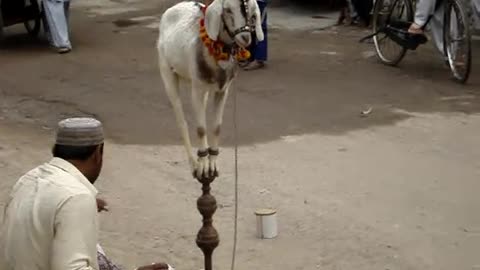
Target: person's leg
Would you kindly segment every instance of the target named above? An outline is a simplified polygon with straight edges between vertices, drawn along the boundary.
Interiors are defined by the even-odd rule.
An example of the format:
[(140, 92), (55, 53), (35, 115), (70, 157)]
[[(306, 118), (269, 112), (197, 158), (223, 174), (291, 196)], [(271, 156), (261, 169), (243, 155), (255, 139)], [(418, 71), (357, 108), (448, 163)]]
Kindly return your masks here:
[(52, 44), (52, 40), (48, 23), (49, 18), (48, 20), (45, 10), (46, 3), (44, 1), (39, 2), (41, 3), (42, 17), (41, 19), (43, 27), (44, 27), (44, 32), (49, 43)]
[(97, 245), (97, 258), (99, 266), (99, 270), (122, 270), (118, 266), (108, 259), (104, 251), (100, 245), (98, 243)]
[[(444, 41), (443, 39), (444, 33), (443, 29), (444, 25), (444, 21), (445, 5), (446, 4), (442, 3), (437, 10), (436, 10), (431, 19), (428, 27), (431, 32), (433, 41), (436, 47), (440, 52), (443, 56), (444, 52)], [(453, 35), (455, 36), (457, 27), (456, 18), (452, 18), (450, 28)]]
[(348, 6), (346, 0), (340, 0), (340, 4), (339, 2), (340, 8), (340, 12), (337, 21), (336, 25), (341, 25), (346, 18), (347, 14), (346, 15), (346, 10)]
[(347, 0), (348, 4), (348, 7), (350, 11), (350, 17), (353, 18), (357, 17), (358, 15), (358, 14), (352, 2), (352, 0)]
[(69, 25), (70, 11), (69, 13), (70, 9), (70, 1), (68, 0), (68, 1), (66, 0), (64, 3), (64, 12), (66, 20), (67, 25), (67, 29), (69, 32), (70, 23)]
[(414, 22), (410, 27), (408, 31), (413, 34), (423, 34), (423, 32), (422, 28), (427, 22), (429, 17), (435, 12), (435, 8), (436, 0), (418, 0), (416, 5), (416, 9), (415, 13)]
[[(254, 38), (250, 51), (253, 57), (253, 61), (247, 65), (245, 69), (248, 70), (256, 69), (260, 68), (264, 66), (267, 59), (268, 47), (267, 22), (266, 1), (258, 0), (257, 2), (259, 6), (262, 19), (262, 30), (264, 34), (264, 40), (259, 42)], [(256, 36), (253, 33), (252, 36)]]
[(372, 5), (372, 0), (352, 0), (352, 3), (358, 15), (357, 18), (358, 23), (362, 25), (368, 26), (370, 19), (370, 12), (372, 8), (373, 4)]
[(255, 58), (257, 61), (261, 61), (263, 62), (267, 61), (267, 47), (268, 39), (267, 28), (267, 24), (266, 1), (258, 1), (262, 18), (262, 25), (261, 23), (262, 30), (264, 34), (264, 39), (257, 44), (255, 51)]
[(64, 1), (58, 0), (44, 0), (44, 10), (52, 45), (60, 51), (58, 52), (68, 52), (71, 48), (68, 31), (68, 26), (67, 19), (65, 13), (65, 8)]

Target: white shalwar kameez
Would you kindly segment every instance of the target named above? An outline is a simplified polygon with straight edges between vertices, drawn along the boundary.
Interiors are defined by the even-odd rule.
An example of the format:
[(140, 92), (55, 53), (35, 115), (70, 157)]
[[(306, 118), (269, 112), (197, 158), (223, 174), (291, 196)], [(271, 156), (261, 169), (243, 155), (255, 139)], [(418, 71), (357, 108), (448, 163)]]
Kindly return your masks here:
[(437, 10), (435, 10), (436, 0), (418, 0), (417, 2), (415, 14), (414, 19), (414, 23), (422, 27), (427, 23), (429, 16), (433, 15), (428, 24), (425, 30), (430, 30), (432, 34), (432, 38), (435, 45), (439, 51), (443, 54), (444, 51), (443, 46), (443, 27), (445, 4), (445, 0), (441, 3)]
[(70, 49), (72, 48), (69, 37), (69, 22), (68, 24), (69, 14), (70, 0), (42, 0), (42, 2), (45, 14), (45, 18), (47, 23), (46, 26), (49, 38), (50, 43), (57, 49), (66, 48)]

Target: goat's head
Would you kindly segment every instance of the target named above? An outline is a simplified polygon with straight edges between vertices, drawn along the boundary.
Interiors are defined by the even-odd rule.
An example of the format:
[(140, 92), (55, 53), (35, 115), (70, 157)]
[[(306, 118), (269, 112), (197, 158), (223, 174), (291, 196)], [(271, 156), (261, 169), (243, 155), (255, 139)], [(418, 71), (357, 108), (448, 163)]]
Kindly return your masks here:
[(262, 41), (264, 38), (264, 34), (261, 26), (262, 20), (259, 7), (256, 0), (214, 0), (207, 8), (205, 21), (205, 25), (208, 36), (213, 40), (217, 40), (221, 32), (225, 30), (233, 41), (240, 47), (247, 47), (252, 43), (251, 34), (254, 30), (258, 41)]

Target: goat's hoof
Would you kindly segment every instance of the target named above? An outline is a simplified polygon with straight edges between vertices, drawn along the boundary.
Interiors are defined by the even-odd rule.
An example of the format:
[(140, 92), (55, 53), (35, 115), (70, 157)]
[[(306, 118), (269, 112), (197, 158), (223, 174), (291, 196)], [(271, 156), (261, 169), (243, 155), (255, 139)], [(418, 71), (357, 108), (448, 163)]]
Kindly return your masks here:
[(210, 178), (214, 178), (219, 176), (219, 173), (217, 168), (210, 168), (209, 172), (209, 176)]
[(194, 172), (196, 178), (199, 179), (209, 177), (209, 160), (206, 156), (204, 157), (199, 157), (197, 163), (197, 165)]
[(209, 176), (212, 177), (218, 177), (219, 175), (219, 173), (217, 163), (217, 156), (215, 155), (210, 155), (209, 158)]

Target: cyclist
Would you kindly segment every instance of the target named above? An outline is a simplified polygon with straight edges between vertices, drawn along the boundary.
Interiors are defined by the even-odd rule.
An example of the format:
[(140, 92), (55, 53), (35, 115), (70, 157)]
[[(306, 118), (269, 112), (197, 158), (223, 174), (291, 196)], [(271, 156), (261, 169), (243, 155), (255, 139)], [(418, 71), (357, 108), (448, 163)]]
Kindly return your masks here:
[(413, 22), (408, 30), (409, 33), (414, 34), (424, 34), (423, 26), (427, 23), (429, 17), (432, 16), (429, 22), (429, 27), (432, 33), (432, 37), (435, 44), (438, 50), (443, 54), (444, 51), (443, 46), (443, 25), (444, 9), (445, 5), (444, 0), (436, 10), (436, 0), (418, 0), (417, 2), (415, 14)]

